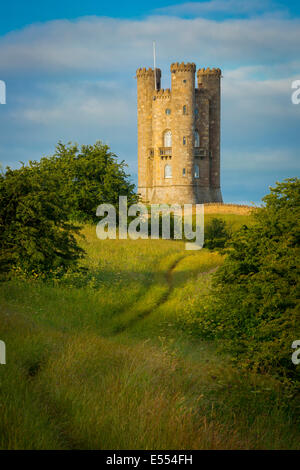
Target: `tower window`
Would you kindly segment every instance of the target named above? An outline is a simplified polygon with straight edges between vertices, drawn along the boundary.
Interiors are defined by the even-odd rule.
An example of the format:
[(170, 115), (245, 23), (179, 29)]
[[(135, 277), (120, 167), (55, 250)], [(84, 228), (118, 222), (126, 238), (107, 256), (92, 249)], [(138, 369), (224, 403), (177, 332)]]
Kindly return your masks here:
[(195, 144), (193, 145), (196, 147), (200, 147), (200, 139), (198, 130), (195, 130), (194, 137)]
[(194, 176), (195, 178), (199, 178), (199, 165), (195, 164), (197, 165), (194, 165)]
[(171, 111), (168, 107), (165, 111), (166, 116), (167, 115), (170, 115), (171, 113)]
[(167, 178), (172, 178), (172, 167), (168, 164), (166, 164), (164, 168), (164, 177)]
[(198, 116), (199, 112), (198, 108), (195, 108), (195, 115)]
[(182, 176), (186, 176), (186, 170), (184, 167), (182, 171)]
[(183, 83), (186, 83), (186, 79), (185, 80), (184, 78)]
[(183, 107), (183, 114), (186, 115), (187, 113), (187, 107), (185, 104)]
[(183, 140), (183, 145), (186, 145), (186, 138), (184, 135)]
[(171, 130), (166, 130), (164, 133), (163, 139), (164, 141), (164, 147), (172, 147), (172, 134)]

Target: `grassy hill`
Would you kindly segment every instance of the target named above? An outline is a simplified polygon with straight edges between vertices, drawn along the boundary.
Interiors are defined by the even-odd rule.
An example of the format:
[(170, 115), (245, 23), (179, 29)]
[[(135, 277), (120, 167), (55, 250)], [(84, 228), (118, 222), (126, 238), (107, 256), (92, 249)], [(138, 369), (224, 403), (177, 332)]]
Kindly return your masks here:
[[(209, 290), (211, 275), (223, 262), (223, 255), (203, 249), (199, 251), (185, 251), (183, 242), (163, 240), (100, 240), (96, 238), (95, 227), (84, 226), (85, 239), (80, 242), (87, 253), (83, 273), (64, 277), (62, 281), (46, 282), (22, 279), (2, 283), (0, 287), (0, 338), (6, 342), (8, 363), (0, 368), (0, 448), (5, 449), (260, 449), (299, 449), (300, 437), (282, 385), (267, 375), (246, 374), (232, 365), (230, 356), (219, 352), (219, 343), (194, 340), (182, 327), (182, 320), (189, 311), (200, 308)], [(252, 218), (249, 214), (209, 214), (205, 218), (221, 217), (231, 223), (234, 230)]]

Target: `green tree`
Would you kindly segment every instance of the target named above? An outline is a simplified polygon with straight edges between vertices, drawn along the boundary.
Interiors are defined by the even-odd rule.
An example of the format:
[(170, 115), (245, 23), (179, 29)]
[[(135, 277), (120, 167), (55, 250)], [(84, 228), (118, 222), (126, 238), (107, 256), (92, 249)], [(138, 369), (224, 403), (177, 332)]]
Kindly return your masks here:
[(1, 271), (9, 271), (13, 266), (20, 267), (23, 271), (48, 272), (52, 269), (58, 269), (64, 270), (74, 265), (83, 254), (83, 250), (77, 245), (75, 235), (80, 229), (68, 221), (68, 209), (56, 188), (59, 186), (58, 175), (52, 174), (48, 178), (42, 177), (38, 166), (30, 164), (29, 166), (22, 165), (20, 169), (14, 170), (7, 168), (6, 173), (0, 175), (0, 253)]
[(118, 162), (117, 156), (112, 153), (108, 147), (97, 141), (95, 145), (84, 145), (80, 148), (76, 145), (59, 143), (53, 156), (44, 157), (39, 161), (30, 161), (28, 166), (24, 165), (18, 170), (8, 169), (0, 175), (0, 241), (2, 270), (7, 271), (13, 266), (18, 266), (27, 271), (46, 271), (59, 268), (63, 271), (70, 266), (74, 266), (83, 254), (76, 241), (75, 235), (80, 229), (71, 222), (97, 222), (96, 209), (99, 204), (110, 203), (118, 207), (119, 195), (127, 196), (129, 204), (136, 202), (138, 198), (134, 191), (134, 186), (129, 180), (125, 171), (126, 165), (124, 161)]
[(213, 218), (205, 227), (205, 247), (211, 250), (218, 248), (224, 248), (231, 235), (226, 223), (224, 220), (217, 218)]
[(118, 162), (117, 156), (110, 151), (109, 147), (97, 141), (95, 145), (84, 145), (80, 148), (76, 145), (59, 143), (53, 156), (42, 158), (40, 162), (34, 162), (33, 165), (40, 174), (42, 178), (50, 178), (56, 175), (58, 182), (57, 190), (62, 198), (69, 207), (69, 219), (82, 222), (95, 222), (98, 220), (96, 216), (96, 210), (97, 206), (103, 203), (110, 203), (118, 207), (118, 199), (120, 195), (127, 196), (129, 205), (137, 201), (137, 197), (134, 190), (134, 185), (129, 181), (128, 176), (125, 170), (127, 166), (124, 161)]
[(241, 364), (262, 371), (269, 371), (300, 379), (299, 366), (295, 366), (291, 360), (292, 351), (291, 346), (293, 341), (300, 338), (299, 277), (300, 255), (299, 251), (300, 231), (300, 179), (292, 178), (277, 184), (263, 200), (266, 205), (255, 212), (255, 225), (249, 227), (243, 226), (232, 239), (231, 248), (223, 266), (219, 269), (215, 276), (209, 304), (199, 314), (199, 326), (201, 333), (208, 337), (223, 339), (235, 354)]

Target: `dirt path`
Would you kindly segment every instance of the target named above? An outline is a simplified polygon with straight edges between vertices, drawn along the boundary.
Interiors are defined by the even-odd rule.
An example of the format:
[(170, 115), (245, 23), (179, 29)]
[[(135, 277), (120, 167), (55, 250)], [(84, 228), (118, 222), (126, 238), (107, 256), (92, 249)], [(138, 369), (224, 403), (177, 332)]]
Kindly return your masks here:
[[(124, 323), (118, 324), (115, 328), (113, 333), (114, 335), (122, 333), (147, 317), (160, 307), (167, 302), (174, 288), (173, 281), (173, 273), (175, 269), (178, 265), (188, 254), (184, 254), (174, 261), (165, 273), (164, 275), (167, 285), (167, 289), (160, 297), (157, 301), (150, 306), (143, 308), (138, 312), (138, 303), (142, 303), (144, 298), (146, 300), (147, 294), (136, 302), (131, 308), (124, 313)], [(207, 271), (201, 272), (200, 271), (199, 276), (208, 276), (212, 274), (217, 270), (219, 266), (217, 266)], [(128, 317), (126, 320), (126, 316)]]
[[(115, 330), (115, 334), (123, 333), (123, 332), (148, 316), (167, 301), (171, 293), (173, 288), (172, 279), (172, 274), (174, 270), (181, 260), (188, 255), (183, 255), (176, 260), (168, 269), (165, 274), (165, 278), (168, 286), (167, 291), (163, 293), (156, 303), (150, 307), (146, 308), (140, 312), (136, 315), (135, 315), (124, 324), (118, 326)], [(131, 308), (133, 309), (136, 307), (134, 306)]]

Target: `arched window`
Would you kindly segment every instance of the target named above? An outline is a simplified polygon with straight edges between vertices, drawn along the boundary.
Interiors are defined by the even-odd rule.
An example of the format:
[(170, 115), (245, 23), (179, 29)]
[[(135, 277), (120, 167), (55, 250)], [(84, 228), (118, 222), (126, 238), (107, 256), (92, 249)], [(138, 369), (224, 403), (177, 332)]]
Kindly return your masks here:
[(184, 167), (182, 171), (182, 176), (186, 176), (186, 170)]
[(172, 167), (170, 165), (166, 164), (164, 168), (164, 177), (167, 178), (172, 178)]
[(186, 138), (184, 135), (183, 140), (183, 145), (186, 145)]
[(171, 113), (171, 109), (167, 108), (166, 110), (165, 108), (165, 114), (170, 115)]
[(196, 129), (194, 135), (195, 143), (195, 147), (200, 147), (200, 140), (199, 133)]
[(186, 115), (187, 113), (187, 107), (185, 104), (183, 107), (183, 114)]
[(194, 176), (195, 178), (199, 178), (199, 165), (196, 164), (194, 167)]
[(171, 130), (166, 130), (164, 133), (164, 147), (172, 147), (172, 134)]

